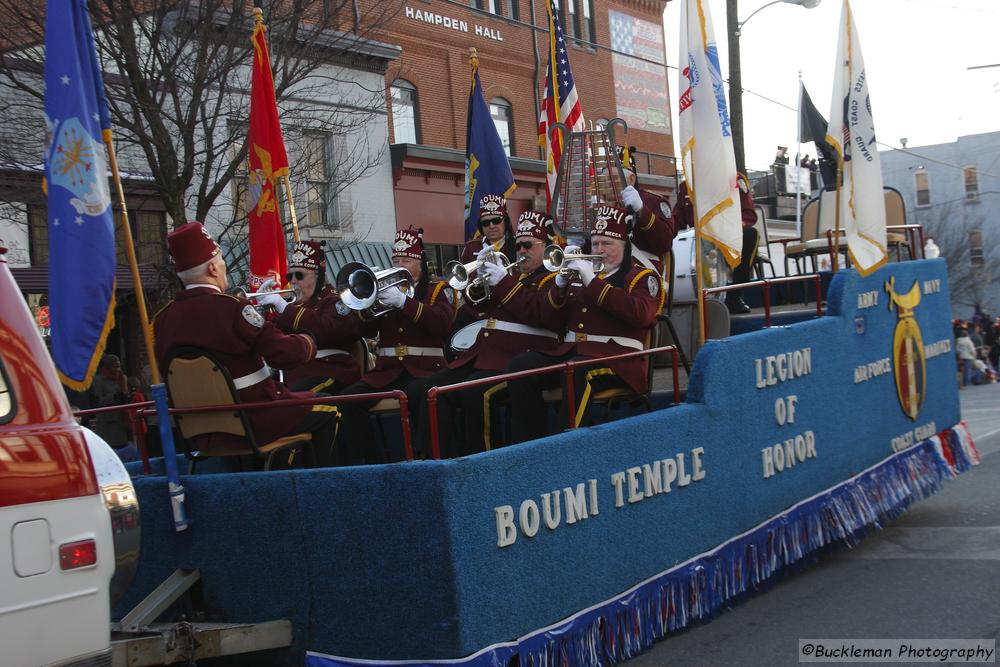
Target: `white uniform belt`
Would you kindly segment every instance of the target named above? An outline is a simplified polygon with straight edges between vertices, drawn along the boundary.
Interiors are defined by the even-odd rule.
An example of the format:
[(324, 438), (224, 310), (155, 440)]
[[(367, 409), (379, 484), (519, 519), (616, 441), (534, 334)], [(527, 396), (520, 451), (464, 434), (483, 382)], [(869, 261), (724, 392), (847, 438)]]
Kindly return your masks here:
[(329, 348), (331, 349), (323, 349), (317, 350), (315, 357), (317, 359), (319, 359), (334, 355), (343, 354), (349, 354), (345, 350)]
[(252, 373), (233, 379), (234, 387), (238, 390), (248, 388), (269, 378), (271, 374), (271, 369), (265, 364), (259, 369)]
[(631, 338), (619, 336), (609, 336), (578, 333), (570, 331), (565, 335), (565, 342), (586, 342), (613, 343), (638, 350), (644, 350), (644, 345), (641, 341)]
[(444, 357), (443, 349), (439, 347), (424, 347), (403, 345), (399, 345), (394, 347), (381, 347), (377, 349), (376, 355), (381, 357), (406, 356), (415, 356)]
[(552, 331), (519, 323), (491, 319), (487, 319), (484, 330), (499, 330), (529, 335), (541, 336), (554, 339), (558, 339), (558, 335)]

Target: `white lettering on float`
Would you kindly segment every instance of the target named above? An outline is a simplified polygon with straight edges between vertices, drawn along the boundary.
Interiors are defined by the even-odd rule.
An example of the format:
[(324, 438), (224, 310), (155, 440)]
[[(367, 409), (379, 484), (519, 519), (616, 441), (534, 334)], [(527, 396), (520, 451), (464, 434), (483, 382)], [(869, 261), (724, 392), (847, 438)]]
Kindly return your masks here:
[(935, 422), (930, 423), (916, 427), (913, 430), (892, 438), (890, 444), (892, 451), (898, 452), (908, 448), (920, 442), (927, 440), (936, 435), (937, 431)]
[(892, 366), (891, 359), (887, 357), (870, 363), (857, 366), (854, 370), (854, 383), (857, 384), (867, 381), (872, 378), (887, 374), (892, 372)]
[(785, 398), (779, 398), (775, 403), (775, 419), (778, 426), (782, 426), (788, 423), (794, 423), (795, 419), (795, 409), (798, 398), (796, 395), (791, 395)]
[(803, 348), (776, 355), (772, 355), (754, 360), (756, 375), (756, 388), (761, 389), (807, 375), (812, 373), (811, 348)]
[[(512, 504), (494, 507), (498, 547), (503, 548), (515, 543), (519, 533), (525, 537), (536, 537), (542, 524), (551, 532), (563, 525), (570, 525), (598, 516), (598, 480), (591, 479), (553, 492), (540, 493), (538, 500), (531, 498), (522, 500), (516, 518)], [(680, 489), (707, 477), (703, 464), (704, 448), (698, 446), (687, 453), (681, 452), (672, 457), (628, 468), (611, 474), (617, 509), (635, 503), (655, 496), (670, 493), (675, 484)]]
[(923, 294), (928, 295), (926, 294), (940, 293), (940, 279), (933, 279), (929, 280), (923, 281)]
[(874, 291), (860, 292), (857, 297), (857, 306), (858, 310), (861, 310), (877, 306), (879, 292), (875, 289)]
[(950, 339), (945, 339), (925, 345), (925, 359), (929, 359), (938, 356), (952, 352), (952, 345)]
[(807, 460), (817, 457), (814, 434), (810, 429), (802, 433), (775, 445), (762, 448), (763, 478), (767, 479), (781, 472)]

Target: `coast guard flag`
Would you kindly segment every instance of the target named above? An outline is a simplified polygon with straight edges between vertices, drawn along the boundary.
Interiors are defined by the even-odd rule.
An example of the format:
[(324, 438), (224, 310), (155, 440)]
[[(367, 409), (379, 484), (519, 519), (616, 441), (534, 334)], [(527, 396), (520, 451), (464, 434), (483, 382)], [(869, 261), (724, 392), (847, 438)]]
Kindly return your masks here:
[(45, 86), (45, 110), (49, 143), (46, 149), (44, 190), (47, 195), (49, 244), (49, 300), (52, 335), (52, 356), (62, 382), (77, 392), (88, 388), (104, 350), (107, 334), (113, 326), (116, 257), (113, 220), (103, 139), (111, 136), (109, 113), (85, 0), (50, 0), (47, 6), (44, 74)]
[(258, 288), (270, 276), (274, 276), (279, 284), (284, 284), (287, 271), (287, 258), (284, 233), (278, 208), (276, 193), (278, 179), (288, 174), (288, 162), (279, 121), (265, 26), (259, 21), (252, 32), (253, 59), (248, 140), (249, 144), (249, 170), (247, 203), (250, 276), (247, 282), (252, 289)]
[(887, 262), (886, 243), (886, 218), (882, 176), (866, 76), (859, 40), (848, 0), (844, 0), (841, 18), (830, 118), (826, 140), (836, 151), (841, 177), (839, 196), (840, 227), (845, 231), (850, 256), (859, 273), (865, 277)]
[(719, 59), (707, 0), (684, 0), (681, 10), (679, 90), (683, 91), (679, 103), (679, 120), (682, 160), (690, 197), (694, 208), (697, 226), (702, 236), (715, 244), (731, 266), (738, 266), (742, 245), (742, 228), (735, 157)]
[[(545, 96), (541, 103), (538, 131), (539, 146), (543, 148), (546, 160), (546, 185), (547, 205), (551, 205), (552, 196), (556, 182), (563, 149), (562, 136), (554, 144), (547, 130), (557, 122), (563, 123), (571, 131), (585, 131), (585, 124), (566, 49), (558, 13), (553, 6), (553, 0), (547, 0), (546, 4), (549, 23), (549, 61), (546, 73)], [(555, 68), (555, 78), (553, 78), (553, 68)]]
[(497, 130), (485, 101), (478, 72), (478, 59), (472, 58), (472, 83), (469, 99), (467, 124), (465, 199), (465, 239), (469, 240), (476, 234), (479, 215), (479, 203), (482, 197), (488, 194), (497, 194), (506, 198), (516, 189), (510, 165)]

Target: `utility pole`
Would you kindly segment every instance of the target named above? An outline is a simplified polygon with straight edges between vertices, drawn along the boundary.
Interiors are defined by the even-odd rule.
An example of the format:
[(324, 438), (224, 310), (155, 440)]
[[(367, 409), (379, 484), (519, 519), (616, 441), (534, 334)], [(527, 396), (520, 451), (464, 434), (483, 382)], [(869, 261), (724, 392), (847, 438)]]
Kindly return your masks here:
[(740, 35), (738, 15), (738, 0), (726, 0), (727, 29), (729, 58), (729, 98), (730, 124), (737, 170), (742, 173), (746, 173), (745, 164), (743, 124), (742, 93), (741, 67), (740, 62)]

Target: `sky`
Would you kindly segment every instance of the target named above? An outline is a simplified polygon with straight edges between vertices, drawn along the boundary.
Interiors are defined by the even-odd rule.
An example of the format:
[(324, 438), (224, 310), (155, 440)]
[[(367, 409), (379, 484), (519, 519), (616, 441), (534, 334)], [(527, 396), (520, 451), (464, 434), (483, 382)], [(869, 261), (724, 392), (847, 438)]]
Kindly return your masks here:
[[(951, 142), (960, 136), (1000, 130), (1000, 67), (968, 71), (971, 66), (1000, 64), (1000, 0), (853, 0), (851, 4), (864, 58), (878, 141), (886, 147), (900, 147), (900, 138), (906, 138), (908, 148)], [(828, 119), (839, 23), (844, 0), (824, 0), (813, 10), (781, 2), (758, 13), (742, 28), (740, 41), (746, 162), (748, 169), (767, 169), (779, 145), (789, 147), (789, 155), (795, 156), (799, 72), (816, 108)], [(669, 0), (664, 16), (673, 126), (677, 128), (677, 106), (680, 8), (684, 0)], [(708, 0), (724, 77), (728, 80), (728, 47), (726, 33), (726, 0)], [(739, 0), (739, 20), (743, 20), (769, 0)], [(816, 156), (813, 144), (805, 144), (801, 153)]]

